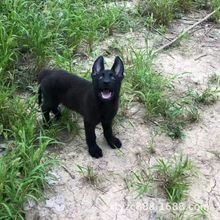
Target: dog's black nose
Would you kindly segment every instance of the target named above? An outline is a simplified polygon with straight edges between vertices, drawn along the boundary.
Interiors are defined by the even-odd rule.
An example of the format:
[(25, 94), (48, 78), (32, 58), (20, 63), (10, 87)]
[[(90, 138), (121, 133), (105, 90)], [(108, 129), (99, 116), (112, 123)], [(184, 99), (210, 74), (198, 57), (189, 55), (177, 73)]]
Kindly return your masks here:
[(105, 84), (109, 84), (110, 82), (110, 80), (108, 79), (104, 79), (103, 82)]

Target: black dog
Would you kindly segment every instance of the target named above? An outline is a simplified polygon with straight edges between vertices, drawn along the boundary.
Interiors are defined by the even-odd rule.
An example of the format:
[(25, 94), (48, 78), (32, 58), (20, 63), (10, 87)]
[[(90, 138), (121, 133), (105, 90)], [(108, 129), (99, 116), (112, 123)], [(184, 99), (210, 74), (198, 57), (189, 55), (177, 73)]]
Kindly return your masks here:
[(113, 148), (120, 148), (122, 144), (119, 139), (112, 135), (112, 121), (118, 110), (119, 98), (120, 89), (124, 71), (124, 66), (122, 60), (118, 57), (116, 57), (111, 70), (105, 70), (104, 65), (104, 60), (101, 55), (94, 63), (92, 70), (92, 82), (86, 80), (62, 70), (45, 70), (40, 73), (39, 78), (40, 87), (39, 88), (39, 104), (41, 104), (41, 95), (43, 95), (42, 111), (44, 116), (44, 120), (47, 125), (50, 121), (49, 114), (51, 110), (57, 119), (62, 115), (58, 109), (58, 105), (61, 103), (65, 106), (79, 113), (83, 116), (85, 129), (86, 140), (89, 150), (90, 156), (97, 158), (102, 157), (102, 151), (96, 143), (95, 126), (101, 122), (104, 131), (104, 135), (109, 145)]

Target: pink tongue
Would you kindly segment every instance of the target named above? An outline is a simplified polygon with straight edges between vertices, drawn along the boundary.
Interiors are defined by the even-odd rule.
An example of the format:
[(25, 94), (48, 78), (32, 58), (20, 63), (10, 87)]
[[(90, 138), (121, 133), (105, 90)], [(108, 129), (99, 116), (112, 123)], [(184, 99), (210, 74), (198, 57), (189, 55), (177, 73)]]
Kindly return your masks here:
[(105, 99), (109, 99), (111, 96), (111, 92), (107, 91), (103, 91), (102, 93), (101, 91), (102, 98)]

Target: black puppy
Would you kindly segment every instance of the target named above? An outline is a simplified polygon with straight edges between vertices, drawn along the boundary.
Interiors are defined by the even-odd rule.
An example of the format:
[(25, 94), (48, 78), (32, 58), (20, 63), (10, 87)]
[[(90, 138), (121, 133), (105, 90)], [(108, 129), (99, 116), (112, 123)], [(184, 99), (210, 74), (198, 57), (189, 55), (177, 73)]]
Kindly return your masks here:
[(59, 119), (61, 115), (60, 111), (58, 110), (58, 106), (60, 103), (69, 108), (79, 113), (83, 116), (85, 129), (86, 140), (89, 150), (90, 155), (93, 157), (98, 158), (103, 156), (102, 151), (96, 143), (95, 126), (101, 122), (104, 131), (104, 135), (109, 145), (113, 148), (120, 148), (122, 144), (119, 139), (112, 134), (112, 121), (118, 110), (119, 98), (121, 83), (124, 76), (124, 66), (122, 60), (117, 56), (111, 69), (112, 70), (105, 70), (104, 65), (104, 59), (101, 55), (94, 63), (92, 70), (92, 82), (86, 80), (62, 70), (45, 70), (40, 73), (39, 78), (40, 87), (39, 88), (39, 104), (41, 104), (41, 95), (43, 95), (43, 102), (41, 106), (45, 123), (49, 124), (50, 118), (49, 114), (51, 110), (57, 119)]

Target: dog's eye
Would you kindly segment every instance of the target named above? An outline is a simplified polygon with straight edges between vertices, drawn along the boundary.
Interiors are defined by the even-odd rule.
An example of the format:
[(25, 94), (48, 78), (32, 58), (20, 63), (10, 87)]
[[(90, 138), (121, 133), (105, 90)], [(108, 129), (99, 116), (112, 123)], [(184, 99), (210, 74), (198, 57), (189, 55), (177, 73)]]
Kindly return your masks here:
[(115, 78), (113, 74), (111, 72), (109, 75), (112, 80), (115, 80)]

